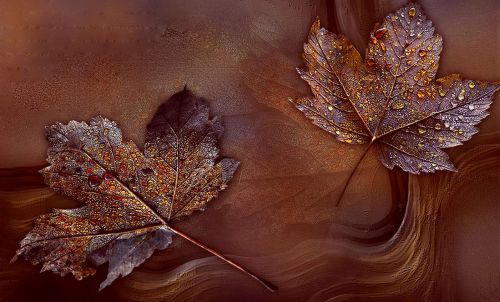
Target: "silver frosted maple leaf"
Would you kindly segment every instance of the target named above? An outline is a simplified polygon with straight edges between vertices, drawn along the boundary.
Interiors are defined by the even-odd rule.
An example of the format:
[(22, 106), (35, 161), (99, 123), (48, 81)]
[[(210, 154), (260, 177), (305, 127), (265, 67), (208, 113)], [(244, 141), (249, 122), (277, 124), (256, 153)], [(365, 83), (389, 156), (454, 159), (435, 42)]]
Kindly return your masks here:
[(312, 26), (304, 50), (303, 56), (307, 69), (298, 69), (299, 74), (312, 88), (313, 96), (301, 97), (291, 101), (315, 124), (334, 135), (338, 140), (352, 144), (378, 145), (381, 162), (388, 168), (399, 167), (405, 171), (416, 174), (441, 170), (457, 170), (442, 149), (460, 145), (479, 130), (475, 127), (487, 114), (494, 94), (499, 88), (498, 83), (463, 79), (456, 73), (435, 80), (442, 43), (442, 37), (435, 33), (431, 21), (427, 19), (418, 4), (411, 3), (389, 15), (372, 31), (364, 60), (345, 36), (334, 34), (321, 27), (318, 19)]
[[(120, 130), (115, 122), (101, 117), (93, 118), (90, 123), (71, 121), (67, 124), (57, 123), (45, 129), (49, 141), (48, 158), (49, 166), (40, 171), (51, 188), (84, 203), (82, 207), (71, 209), (55, 209), (52, 213), (40, 216), (35, 222), (35, 226), (22, 241), (13, 261), (21, 255), (34, 264), (43, 264), (42, 271), (52, 271), (63, 276), (71, 272), (78, 280), (94, 274), (98, 265), (109, 262), (107, 279), (101, 283), (100, 289), (109, 285), (120, 276), (125, 276), (151, 256), (154, 250), (168, 248), (174, 234), (178, 234), (214, 253), (185, 234), (173, 228), (169, 222), (205, 208), (206, 204), (223, 190), (239, 165), (237, 160), (226, 158), (218, 161), (219, 153), (217, 143), (223, 131), (219, 118), (209, 118), (209, 109), (206, 101), (184, 90), (171, 98), (160, 107), (147, 128), (145, 148), (143, 153), (132, 141), (124, 141)], [(215, 254), (221, 258), (228, 261), (223, 255)]]

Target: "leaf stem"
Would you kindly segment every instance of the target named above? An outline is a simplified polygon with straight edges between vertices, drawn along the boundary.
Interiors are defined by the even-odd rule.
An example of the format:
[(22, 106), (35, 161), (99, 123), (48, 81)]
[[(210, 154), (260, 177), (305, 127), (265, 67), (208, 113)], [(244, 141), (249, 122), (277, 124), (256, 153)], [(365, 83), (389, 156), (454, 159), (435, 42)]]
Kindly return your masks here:
[(256, 274), (226, 257), (218, 252), (193, 238), (181, 231), (176, 229), (169, 225), (166, 225), (169, 229), (180, 236), (196, 245), (208, 252), (219, 258), (232, 266), (237, 269), (245, 273), (263, 285), (267, 289), (272, 292), (278, 291), (278, 287), (266, 280), (256, 275)]
[(364, 159), (373, 143), (375, 140), (373, 139), (369, 144), (365, 150), (362, 155), (358, 160), (355, 165), (348, 177), (346, 181), (338, 198), (335, 206), (338, 207), (347, 189), (350, 182), (350, 181), (355, 173), (361, 162)]

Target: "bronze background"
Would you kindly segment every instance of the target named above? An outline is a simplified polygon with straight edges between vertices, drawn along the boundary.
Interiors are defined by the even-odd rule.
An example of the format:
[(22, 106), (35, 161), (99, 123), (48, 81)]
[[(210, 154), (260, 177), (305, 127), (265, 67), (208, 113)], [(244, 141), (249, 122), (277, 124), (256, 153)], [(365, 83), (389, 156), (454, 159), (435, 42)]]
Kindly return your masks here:
[[(0, 298), (4, 301), (410, 301), (496, 301), (500, 295), (500, 185), (500, 96), (496, 97), (489, 116), (480, 126), (480, 133), (464, 145), (449, 152), (460, 172), (408, 177), (399, 170), (387, 171), (371, 153), (358, 170), (340, 208), (335, 208), (332, 202), (362, 148), (343, 144), (309, 122), (287, 102), (287, 97), (310, 93), (293, 68), (301, 65), (301, 48), (311, 23), (317, 15), (328, 29), (346, 34), (363, 54), (373, 24), (406, 2), (397, 0), (362, 1), (197, 0), (181, 1), (31, 1), (0, 1), (0, 142)], [(158, 105), (187, 84), (194, 92), (211, 100), (211, 112), (222, 116), (226, 128), (222, 143), (223, 153), (243, 162), (227, 191), (209, 205), (209, 209), (175, 225), (279, 285), (280, 291), (272, 295), (253, 281), (179, 237), (168, 250), (158, 252), (134, 272), (100, 293), (96, 291), (105, 274), (104, 266), (96, 276), (79, 282), (70, 276), (61, 278), (22, 261), (8, 264), (20, 240), (31, 227), (32, 219), (54, 207), (72, 207), (76, 204), (45, 187), (35, 168), (45, 164), (46, 143), (42, 128), (57, 121), (84, 120), (99, 114), (117, 121), (126, 137), (142, 145), (145, 127)], [(445, 41), (438, 76), (456, 72), (473, 79), (500, 80), (500, 2), (493, 0), (419, 1)]]

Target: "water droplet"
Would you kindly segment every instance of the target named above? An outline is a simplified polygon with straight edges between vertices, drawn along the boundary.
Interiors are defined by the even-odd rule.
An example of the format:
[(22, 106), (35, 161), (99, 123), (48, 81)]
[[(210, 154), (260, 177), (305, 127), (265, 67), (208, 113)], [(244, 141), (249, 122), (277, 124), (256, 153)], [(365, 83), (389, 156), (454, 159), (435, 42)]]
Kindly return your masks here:
[(472, 81), (471, 80), (468, 84), (469, 88), (472, 89), (475, 87), (475, 83)]
[(358, 144), (362, 144), (363, 142), (363, 140), (359, 138), (358, 137), (357, 142)]
[(420, 142), (416, 145), (420, 148), (421, 148), (425, 145), (421, 142)]
[(407, 61), (406, 59), (406, 64), (409, 65), (413, 64), (412, 63), (412, 60), (408, 59)]
[(461, 121), (462, 119), (463, 121), (464, 117), (463, 115), (459, 115), (458, 117)]
[(475, 108), (474, 104), (469, 104), (468, 108), (470, 109), (468, 110), (474, 110)]
[(346, 141), (344, 142), (348, 143), (352, 143), (352, 139), (349, 138), (344, 140)]
[(385, 52), (386, 52), (386, 47), (384, 43), (382, 42), (380, 42), (380, 46), (382, 51)]
[(97, 175), (93, 174), (88, 177), (88, 182), (90, 186), (95, 187), (99, 186), (102, 182), (102, 178)]
[(417, 93), (417, 97), (421, 99), (425, 97), (425, 91), (423, 89), (419, 89)]
[(377, 44), (378, 43), (378, 39), (375, 37), (371, 37), (371, 41), (373, 44)]
[(430, 164), (433, 166), (431, 167), (436, 167), (438, 165), (434, 163)]
[(447, 128), (451, 127), (450, 126), (450, 124), (447, 120), (445, 123), (444, 121), (444, 126)]
[(335, 133), (335, 134), (340, 135), (340, 131), (336, 130)]
[(405, 104), (401, 101), (395, 101), (392, 105), (392, 109), (399, 110), (404, 108), (405, 106)]
[(459, 130), (458, 133), (462, 135), (463, 133), (464, 135), (464, 131), (463, 130)]
[(411, 50), (407, 48), (405, 50), (405, 56), (410, 56), (411, 54)]
[(421, 49), (421, 50), (418, 51), (418, 55), (421, 57), (422, 57), (426, 56), (427, 52), (426, 51)]
[(432, 43), (431, 45), (430, 43), (427, 47), (427, 50), (430, 51), (433, 49)]
[(434, 127), (434, 129), (439, 130), (441, 130), (441, 124), (440, 123), (436, 123)]
[(378, 39), (384, 38), (383, 37), (387, 31), (387, 28), (384, 27), (382, 28), (377, 29), (374, 33), (374, 37)]
[(141, 173), (144, 175), (148, 176), (153, 174), (154, 173), (153, 169), (149, 168), (143, 168), (142, 170), (141, 168)]
[(426, 133), (426, 129), (424, 128), (420, 128), (419, 126), (418, 131), (418, 133), (421, 134), (425, 134)]
[(411, 8), (410, 8), (408, 12), (408, 16), (413, 17), (415, 17), (416, 13), (416, 9), (413, 7)]
[(327, 107), (329, 111), (333, 111), (334, 107), (332, 105), (328, 105), (328, 107)]
[(440, 87), (439, 86), (438, 91), (439, 95), (442, 97), (444, 97), (446, 94), (446, 92)]
[(457, 96), (458, 100), (463, 101), (465, 98), (465, 89), (462, 89), (459, 93), (458, 98)]

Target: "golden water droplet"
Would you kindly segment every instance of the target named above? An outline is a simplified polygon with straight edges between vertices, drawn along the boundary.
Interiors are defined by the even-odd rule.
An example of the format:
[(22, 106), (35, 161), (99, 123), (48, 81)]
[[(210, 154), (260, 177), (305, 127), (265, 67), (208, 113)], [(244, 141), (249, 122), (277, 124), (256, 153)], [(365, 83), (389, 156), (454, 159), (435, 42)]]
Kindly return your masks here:
[(421, 142), (420, 142), (416, 145), (420, 148), (421, 148), (425, 145)]
[(412, 63), (412, 60), (408, 59), (407, 61), (406, 59), (406, 64), (409, 65), (413, 64)]
[(329, 111), (333, 111), (334, 107), (332, 105), (328, 105), (328, 109)]
[(374, 37), (378, 39), (380, 39), (384, 36), (387, 31), (387, 28), (383, 27), (385, 28), (380, 28), (374, 32)]
[(471, 80), (468, 84), (469, 88), (472, 89), (475, 87), (475, 83), (472, 81)]
[(352, 139), (348, 138), (349, 139), (345, 139), (345, 142), (350, 143), (352, 143)]
[(363, 144), (363, 140), (359, 138), (357, 139), (357, 143), (361, 144), (362, 142)]
[(425, 134), (426, 133), (426, 129), (424, 128), (420, 128), (419, 126), (418, 131), (418, 133), (421, 134)]
[(434, 129), (439, 130), (441, 130), (441, 124), (440, 123), (436, 123), (434, 127)]
[(409, 9), (408, 14), (410, 17), (415, 17), (416, 13), (416, 9), (413, 7)]
[(446, 94), (446, 92), (440, 87), (439, 86), (438, 91), (439, 95), (442, 97), (444, 97)]
[(336, 129), (335, 134), (340, 135), (340, 131), (338, 129), (337, 131)]
[(427, 47), (427, 50), (430, 51), (433, 49), (432, 43), (431, 45), (430, 43)]
[(404, 108), (405, 106), (405, 104), (401, 101), (395, 101), (392, 105), (392, 109), (399, 110)]
[(421, 50), (418, 51), (418, 55), (421, 57), (422, 57), (426, 56), (427, 52), (426, 51), (421, 49)]
[(430, 164), (433, 166), (431, 167), (436, 167), (438, 165), (434, 163)]
[(320, 90), (319, 86), (317, 86), (313, 89), (315, 89), (315, 91), (319, 91)]
[(423, 89), (419, 89), (417, 93), (417, 97), (421, 99), (425, 97), (425, 91)]
[(382, 42), (380, 42), (380, 46), (382, 51), (385, 52), (386, 52), (386, 47), (384, 43)]
[(464, 131), (463, 130), (459, 130), (458, 133), (462, 135), (463, 133), (464, 135)]
[(333, 50), (329, 50), (329, 54), (332, 55), (333, 54)]
[(465, 89), (462, 89), (459, 94), (457, 98), (459, 99), (457, 100), (463, 101), (465, 98)]
[(405, 48), (405, 55), (407, 56), (411, 55), (411, 50), (407, 48), (406, 50)]
[(373, 44), (377, 44), (378, 43), (378, 39), (375, 37), (371, 37), (371, 41)]

